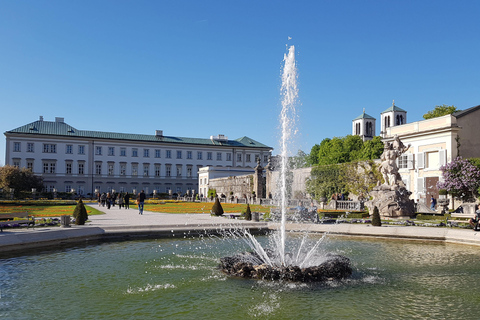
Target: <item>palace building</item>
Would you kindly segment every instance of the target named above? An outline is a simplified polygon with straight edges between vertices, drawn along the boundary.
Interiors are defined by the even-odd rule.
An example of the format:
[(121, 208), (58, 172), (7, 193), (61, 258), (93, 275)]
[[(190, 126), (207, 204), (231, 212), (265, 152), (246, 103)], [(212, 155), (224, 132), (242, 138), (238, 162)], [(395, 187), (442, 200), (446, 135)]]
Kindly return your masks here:
[(29, 168), (36, 174), (43, 177), (46, 191), (70, 192), (74, 190), (77, 194), (84, 195), (115, 190), (119, 192), (133, 192), (143, 190), (148, 194), (157, 193), (185, 193), (192, 190), (198, 193), (198, 172), (201, 167), (232, 167), (255, 168), (258, 158), (265, 167), (273, 149), (246, 136), (235, 140), (230, 140), (224, 135), (212, 136), (208, 138), (191, 138), (167, 136), (160, 129), (151, 135), (79, 130), (64, 122), (64, 118), (57, 118), (53, 121), (45, 121), (41, 116), (39, 120), (6, 132), (6, 164)]

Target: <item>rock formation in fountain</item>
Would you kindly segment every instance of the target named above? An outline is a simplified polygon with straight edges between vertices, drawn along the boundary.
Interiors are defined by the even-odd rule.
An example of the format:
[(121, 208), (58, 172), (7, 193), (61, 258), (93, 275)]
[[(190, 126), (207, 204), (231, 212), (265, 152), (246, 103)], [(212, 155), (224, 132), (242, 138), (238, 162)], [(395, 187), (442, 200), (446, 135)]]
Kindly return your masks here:
[(367, 202), (366, 205), (372, 213), (375, 206), (379, 209), (379, 212), (382, 217), (399, 218), (406, 218), (415, 216), (414, 201), (409, 199), (411, 192), (406, 189), (398, 171), (396, 161), (403, 153), (407, 151), (410, 145), (406, 146), (401, 142), (397, 135), (392, 143), (385, 141), (384, 150), (381, 156), (381, 161), (380, 170), (386, 183), (375, 187), (370, 193), (373, 198), (373, 200)]
[(235, 255), (236, 256), (221, 258), (219, 267), (225, 273), (232, 276), (262, 280), (280, 280), (298, 282), (319, 282), (331, 280), (340, 280), (349, 277), (352, 273), (351, 260), (344, 256), (331, 254), (327, 255), (325, 261), (316, 266), (301, 268), (297, 266), (271, 266), (266, 264), (262, 264), (259, 256), (255, 253), (248, 252)]

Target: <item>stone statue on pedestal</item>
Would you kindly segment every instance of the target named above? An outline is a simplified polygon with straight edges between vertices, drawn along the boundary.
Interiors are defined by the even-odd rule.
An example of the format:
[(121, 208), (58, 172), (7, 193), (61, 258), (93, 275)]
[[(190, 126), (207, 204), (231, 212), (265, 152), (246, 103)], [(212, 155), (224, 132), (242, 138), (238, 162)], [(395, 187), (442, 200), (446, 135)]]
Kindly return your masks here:
[(381, 160), (380, 171), (385, 181), (384, 184), (376, 186), (371, 193), (373, 200), (367, 202), (366, 205), (372, 213), (375, 206), (379, 209), (379, 212), (382, 217), (388, 217), (397, 218), (402, 217), (406, 218), (415, 216), (414, 201), (409, 199), (411, 192), (407, 190), (398, 171), (398, 167), (396, 161), (399, 157), (409, 149), (410, 145), (406, 146), (401, 142), (397, 135), (392, 143), (385, 142), (384, 151), (381, 156)]

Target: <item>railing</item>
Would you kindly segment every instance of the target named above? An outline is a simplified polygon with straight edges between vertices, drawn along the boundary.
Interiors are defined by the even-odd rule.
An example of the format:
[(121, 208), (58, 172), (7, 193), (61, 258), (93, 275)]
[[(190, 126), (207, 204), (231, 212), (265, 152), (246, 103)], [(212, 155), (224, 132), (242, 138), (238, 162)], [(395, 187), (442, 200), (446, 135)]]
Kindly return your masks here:
[(331, 200), (328, 206), (330, 209), (337, 210), (342, 210), (349, 211), (347, 210), (358, 211), (363, 211), (364, 209), (364, 203), (360, 201), (347, 201), (335, 200)]

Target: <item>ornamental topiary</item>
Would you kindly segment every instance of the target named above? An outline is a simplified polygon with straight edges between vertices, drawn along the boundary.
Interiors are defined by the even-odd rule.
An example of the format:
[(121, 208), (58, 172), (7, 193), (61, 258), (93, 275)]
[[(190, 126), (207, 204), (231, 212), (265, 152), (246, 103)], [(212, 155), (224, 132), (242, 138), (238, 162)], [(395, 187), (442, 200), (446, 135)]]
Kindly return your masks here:
[(74, 219), (75, 217), (75, 224), (78, 225), (84, 225), (85, 223), (88, 219), (88, 215), (85, 207), (82, 200), (80, 199), (75, 208), (73, 214)]
[(245, 220), (252, 220), (252, 215), (250, 207), (248, 203), (247, 202), (247, 207), (245, 213)]
[(382, 225), (380, 217), (378, 208), (375, 206), (373, 211), (372, 218), (372, 226), (380, 226)]
[(220, 216), (223, 215), (224, 211), (222, 206), (221, 205), (219, 200), (216, 196), (214, 205), (212, 207), (212, 213), (216, 215), (216, 216)]

